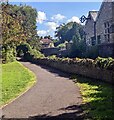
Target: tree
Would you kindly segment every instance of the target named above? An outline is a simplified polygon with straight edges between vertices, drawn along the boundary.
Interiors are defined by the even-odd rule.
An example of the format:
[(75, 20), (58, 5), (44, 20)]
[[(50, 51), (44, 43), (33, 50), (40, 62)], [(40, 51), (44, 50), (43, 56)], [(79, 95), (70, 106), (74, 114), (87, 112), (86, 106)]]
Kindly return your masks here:
[[(2, 10), (2, 42), (2, 50), (3, 56), (2, 56), (4, 61), (10, 61), (10, 57), (11, 57), (11, 61), (15, 58), (16, 54), (16, 46), (17, 46), (21, 43), (26, 41), (30, 43), (30, 41), (36, 40), (38, 39), (36, 27), (36, 21), (37, 13), (36, 9), (33, 9), (32, 7), (24, 5), (25, 6), (19, 5), (21, 6), (7, 4), (3, 3), (1, 4)], [(38, 41), (37, 42), (38, 44)]]
[(83, 26), (75, 22), (68, 22), (70, 23), (59, 25), (61, 26), (57, 27), (55, 33), (55, 37), (59, 37), (58, 38), (61, 43), (65, 43), (63, 42), (68, 41), (69, 43), (70, 39), (71, 41), (74, 35), (78, 35), (80, 40), (81, 39), (83, 38)]
[(60, 25), (56, 30), (56, 35), (54, 36), (58, 37), (59, 40), (59, 44), (64, 43), (66, 41), (71, 42), (69, 41), (73, 41), (73, 43), (71, 49), (70, 57), (82, 56), (82, 55), (85, 51), (85, 45), (86, 47), (84, 39), (84, 33), (83, 26), (75, 22), (71, 22), (63, 25)]

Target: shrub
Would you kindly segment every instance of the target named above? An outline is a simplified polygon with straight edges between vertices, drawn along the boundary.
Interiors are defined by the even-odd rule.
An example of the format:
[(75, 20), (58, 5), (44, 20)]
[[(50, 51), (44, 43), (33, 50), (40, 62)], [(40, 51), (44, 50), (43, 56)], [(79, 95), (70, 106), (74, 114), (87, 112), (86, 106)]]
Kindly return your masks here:
[(114, 59), (110, 58), (111, 57), (107, 58), (103, 58), (99, 57), (95, 59), (95, 65), (98, 67), (105, 69), (114, 70)]
[(57, 57), (54, 55), (47, 58), (46, 56), (45, 59), (47, 59), (54, 60), (59, 62), (71, 64), (76, 64), (81, 66), (92, 67), (98, 67), (102, 69), (114, 70), (114, 59), (110, 58), (103, 58), (99, 57), (94, 60), (92, 59), (86, 58), (82, 59), (78, 58), (71, 58), (73, 59), (69, 58), (61, 58)]
[(31, 54), (29, 55), (33, 55), (34, 58), (41, 58), (45, 57), (43, 54), (35, 49), (30, 49), (30, 51), (27, 51)]
[(57, 48), (63, 49), (66, 48), (66, 44), (64, 43), (62, 43), (58, 45)]
[(40, 58), (45, 56), (38, 51), (39, 50), (34, 49), (27, 43), (23, 43), (17, 47), (17, 52), (19, 57), (21, 52), (22, 54), (23, 52), (23, 57), (28, 60), (32, 59), (32, 57), (35, 58)]
[(15, 61), (16, 59), (16, 51), (15, 47), (12, 47), (8, 46), (6, 47), (2, 47), (2, 63), (6, 63)]
[(51, 55), (53, 56), (49, 56), (48, 58), (54, 60), (58, 59), (57, 58), (56, 55)]

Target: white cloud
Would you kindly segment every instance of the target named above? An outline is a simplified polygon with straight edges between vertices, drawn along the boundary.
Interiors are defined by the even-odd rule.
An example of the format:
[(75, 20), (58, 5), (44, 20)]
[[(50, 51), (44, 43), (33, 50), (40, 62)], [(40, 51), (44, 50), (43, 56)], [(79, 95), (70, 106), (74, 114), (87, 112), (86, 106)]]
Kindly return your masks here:
[(54, 22), (48, 22), (43, 25), (46, 25), (48, 27), (47, 30), (38, 30), (37, 33), (39, 36), (43, 36), (50, 35), (54, 36), (54, 30), (55, 32), (57, 25), (58, 27), (58, 24)]
[(39, 36), (43, 36), (47, 35), (47, 31), (43, 30), (38, 30), (37, 33)]
[(66, 17), (60, 14), (55, 14), (57, 15), (54, 15), (50, 18), (53, 20), (58, 21), (56, 22), (61, 21), (66, 18)]
[(38, 13), (37, 22), (41, 24), (43, 23), (43, 21), (47, 19), (46, 17), (46, 13), (41, 11), (38, 11)]
[[(59, 21), (63, 20), (66, 17), (60, 14), (58, 14), (51, 17), (51, 19), (52, 21), (43, 23), (43, 20), (47, 20), (46, 15), (45, 13), (40, 11), (38, 13), (40, 13), (38, 14), (38, 18), (40, 18), (40, 19), (37, 19), (38, 23), (42, 24), (43, 23), (43, 25), (45, 25), (45, 27), (47, 28), (47, 30), (38, 30), (37, 33), (39, 36), (46, 36), (46, 35), (51, 35), (54, 36), (54, 32), (56, 30), (56, 27), (58, 27), (59, 26)], [(41, 19), (41, 18), (43, 18)], [(55, 21), (55, 22), (54, 21)]]
[(69, 22), (73, 22), (80, 23), (80, 21), (78, 17), (74, 16), (70, 19), (66, 21)]
[(48, 25), (49, 31), (55, 31), (57, 26), (58, 26), (58, 24), (54, 22), (47, 22), (46, 25), (47, 27)]

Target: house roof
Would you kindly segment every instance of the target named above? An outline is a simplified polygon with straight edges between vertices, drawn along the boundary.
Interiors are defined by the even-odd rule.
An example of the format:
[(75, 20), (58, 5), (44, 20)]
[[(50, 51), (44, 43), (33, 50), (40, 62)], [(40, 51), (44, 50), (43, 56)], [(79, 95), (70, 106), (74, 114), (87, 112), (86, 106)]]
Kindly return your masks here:
[[(102, 5), (101, 3), (100, 9), (98, 13), (96, 21), (98, 19), (101, 13), (105, 3), (106, 5), (107, 3), (112, 4), (112, 7), (110, 8), (111, 12), (114, 8), (114, 0), (103, 0)], [(106, 7), (105, 9), (107, 9)], [(107, 14), (106, 12), (105, 14)], [(107, 6), (108, 6), (108, 5), (107, 4)]]
[(48, 44), (52, 43), (52, 40), (51, 40), (47, 38), (45, 39), (41, 39), (40, 42), (44, 44)]
[(99, 11), (89, 11), (88, 15), (87, 19), (88, 18), (85, 23), (85, 25), (91, 20), (93, 20), (95, 22), (97, 18)]
[(98, 11), (89, 11), (89, 13), (93, 19), (95, 22), (98, 14)]

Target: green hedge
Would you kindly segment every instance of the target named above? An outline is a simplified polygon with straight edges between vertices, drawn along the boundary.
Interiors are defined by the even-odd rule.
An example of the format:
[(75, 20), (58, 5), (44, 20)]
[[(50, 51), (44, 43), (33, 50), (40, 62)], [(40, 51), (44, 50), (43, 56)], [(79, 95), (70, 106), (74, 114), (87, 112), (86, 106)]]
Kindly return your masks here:
[(32, 58), (35, 59), (33, 58), (38, 59), (45, 59), (54, 61), (59, 62), (61, 62), (69, 64), (76, 64), (80, 66), (84, 66), (92, 68), (90, 67), (97, 67), (102, 69), (113, 70), (114, 70), (114, 59), (110, 57), (108, 58), (103, 58), (99, 57), (94, 60), (93, 59), (85, 58), (84, 59), (78, 58), (61, 58), (54, 56), (56, 55), (49, 56), (51, 57), (46, 57), (42, 54), (39, 52), (35, 50), (31, 50), (30, 52), (29, 50), (29, 58), (30, 56), (32, 60)]
[(114, 59), (110, 58), (112, 57), (107, 58), (103, 58), (100, 57), (96, 58), (94, 62), (96, 66), (97, 66), (104, 69), (114, 70)]

